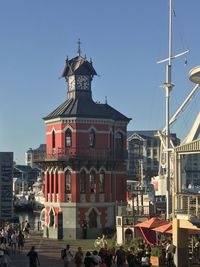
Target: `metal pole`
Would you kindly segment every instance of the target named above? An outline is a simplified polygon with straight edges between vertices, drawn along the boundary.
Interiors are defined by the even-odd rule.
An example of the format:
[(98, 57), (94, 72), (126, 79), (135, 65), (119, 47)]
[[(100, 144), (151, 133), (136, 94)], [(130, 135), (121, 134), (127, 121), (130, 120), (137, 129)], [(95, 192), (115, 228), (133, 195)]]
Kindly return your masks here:
[(168, 63), (166, 71), (166, 84), (165, 88), (166, 94), (166, 219), (168, 220), (170, 216), (171, 209), (170, 192), (170, 150), (169, 152), (170, 146), (170, 133), (169, 114), (169, 104), (170, 92), (172, 88), (171, 74), (172, 60), (172, 0), (169, 0), (169, 56)]

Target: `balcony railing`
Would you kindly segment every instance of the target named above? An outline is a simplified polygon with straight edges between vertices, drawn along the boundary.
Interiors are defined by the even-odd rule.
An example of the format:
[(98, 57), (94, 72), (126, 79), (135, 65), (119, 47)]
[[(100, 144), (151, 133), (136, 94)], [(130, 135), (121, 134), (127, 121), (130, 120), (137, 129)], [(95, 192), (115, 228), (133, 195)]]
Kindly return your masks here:
[(114, 152), (109, 149), (98, 149), (92, 148), (86, 149), (66, 148), (56, 148), (51, 150), (47, 150), (47, 152), (43, 152), (35, 153), (33, 155), (33, 161), (35, 162), (48, 161), (54, 160), (52, 161), (65, 161), (71, 159), (95, 160), (103, 160), (107, 161), (112, 160), (123, 160), (127, 159), (127, 152), (126, 150), (121, 152), (121, 153)]
[(183, 193), (185, 194), (179, 194), (175, 195), (175, 199), (174, 212), (176, 216), (185, 216), (189, 219), (192, 218), (196, 218), (200, 220), (200, 194), (187, 194)]

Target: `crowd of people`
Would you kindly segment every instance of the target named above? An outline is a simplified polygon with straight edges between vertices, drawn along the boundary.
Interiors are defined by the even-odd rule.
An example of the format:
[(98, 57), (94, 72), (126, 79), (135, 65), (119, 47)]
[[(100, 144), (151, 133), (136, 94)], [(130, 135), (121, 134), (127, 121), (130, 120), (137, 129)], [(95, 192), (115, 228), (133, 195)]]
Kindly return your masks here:
[[(90, 251), (86, 251), (85, 254), (80, 246), (76, 253), (72, 253), (70, 249), (69, 243), (63, 251), (62, 249), (62, 256), (64, 267), (70, 267), (70, 262), (73, 261), (76, 265), (76, 267), (111, 267), (113, 263), (118, 267), (122, 267), (126, 265), (130, 267), (137, 267), (141, 266), (146, 267), (150, 267), (151, 265), (150, 259), (153, 249), (150, 245), (145, 243), (144, 243), (142, 239), (137, 248), (131, 246), (127, 251), (121, 246), (117, 249), (114, 248), (110, 249), (107, 248), (107, 244), (105, 241), (105, 245), (98, 250)], [(163, 253), (167, 267), (174, 267), (174, 258), (175, 248), (172, 243), (170, 239), (166, 239), (168, 240), (163, 240), (160, 244), (160, 248)]]
[(10, 256), (14, 256), (17, 252), (17, 250), (19, 254), (23, 252), (24, 245), (25, 241), (25, 238), (29, 238), (30, 225), (28, 221), (26, 219), (26, 221), (21, 224), (23, 225), (5, 224), (0, 230), (0, 264), (3, 264), (8, 267), (11, 261)]
[(70, 249), (70, 245), (68, 243), (65, 250), (61, 252), (64, 265), (64, 267), (69, 267), (72, 260), (73, 260), (77, 267), (83, 267), (81, 266), (90, 267), (111, 267), (113, 263), (116, 263), (117, 267), (123, 267), (126, 263), (130, 267), (142, 266), (146, 266), (146, 267), (150, 266), (150, 246), (144, 247), (142, 243), (136, 252), (132, 246), (128, 251), (124, 250), (122, 246), (116, 250), (113, 248), (108, 250), (107, 246), (100, 248), (100, 250), (88, 251), (84, 254), (80, 246), (74, 256)]

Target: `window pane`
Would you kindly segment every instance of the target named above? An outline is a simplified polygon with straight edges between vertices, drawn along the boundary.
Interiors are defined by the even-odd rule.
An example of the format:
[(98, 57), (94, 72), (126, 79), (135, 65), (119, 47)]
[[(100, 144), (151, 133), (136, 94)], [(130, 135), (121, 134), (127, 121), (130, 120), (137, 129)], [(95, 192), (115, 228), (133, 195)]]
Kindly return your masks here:
[(53, 131), (52, 134), (52, 148), (55, 148), (55, 131)]
[(105, 174), (104, 173), (100, 173), (99, 182), (99, 192), (101, 193), (105, 192)]
[(85, 172), (81, 172), (80, 181), (80, 191), (81, 193), (85, 193), (86, 191), (86, 176)]
[(71, 174), (68, 170), (65, 174), (65, 190), (66, 194), (69, 193), (71, 193)]
[(95, 181), (95, 177), (94, 173), (91, 173), (90, 176), (90, 192), (92, 193), (96, 193), (96, 186)]
[(65, 133), (65, 146), (67, 147), (71, 147), (71, 131), (68, 129)]
[(95, 145), (95, 134), (94, 130), (91, 130), (89, 133), (89, 145), (90, 147), (94, 147)]

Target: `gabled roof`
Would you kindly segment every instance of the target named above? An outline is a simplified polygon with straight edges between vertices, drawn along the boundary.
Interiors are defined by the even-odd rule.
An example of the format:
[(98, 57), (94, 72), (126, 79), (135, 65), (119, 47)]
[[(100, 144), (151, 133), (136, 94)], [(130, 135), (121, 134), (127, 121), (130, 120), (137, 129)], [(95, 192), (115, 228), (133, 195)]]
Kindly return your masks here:
[(157, 130), (142, 130), (140, 131), (127, 131), (127, 138), (131, 137), (132, 135), (136, 133), (137, 134), (143, 138), (144, 139), (149, 138), (153, 138), (157, 137), (155, 135), (157, 132)]
[(38, 169), (30, 167), (32, 166), (24, 165), (15, 165), (14, 168), (15, 169), (21, 172), (37, 172), (40, 170)]
[(47, 116), (43, 120), (48, 120), (53, 118), (62, 117), (60, 118), (71, 117), (78, 117), (91, 118), (95, 118), (110, 119), (120, 121), (127, 121), (127, 122), (131, 120), (132, 119), (128, 118), (118, 111), (110, 106), (111, 105), (105, 104), (96, 103), (90, 98), (79, 98), (75, 99), (69, 99), (64, 102), (57, 108)]
[(32, 170), (31, 166), (25, 165), (15, 165), (14, 168), (15, 169), (19, 170), (21, 172), (31, 172)]
[(67, 59), (66, 62), (66, 64), (63, 72), (61, 76), (62, 77), (67, 77), (71, 75), (88, 75), (93, 77), (93, 76), (98, 74), (96, 72), (92, 65), (92, 63), (87, 61), (87, 59), (82, 57), (80, 55), (70, 60)]

